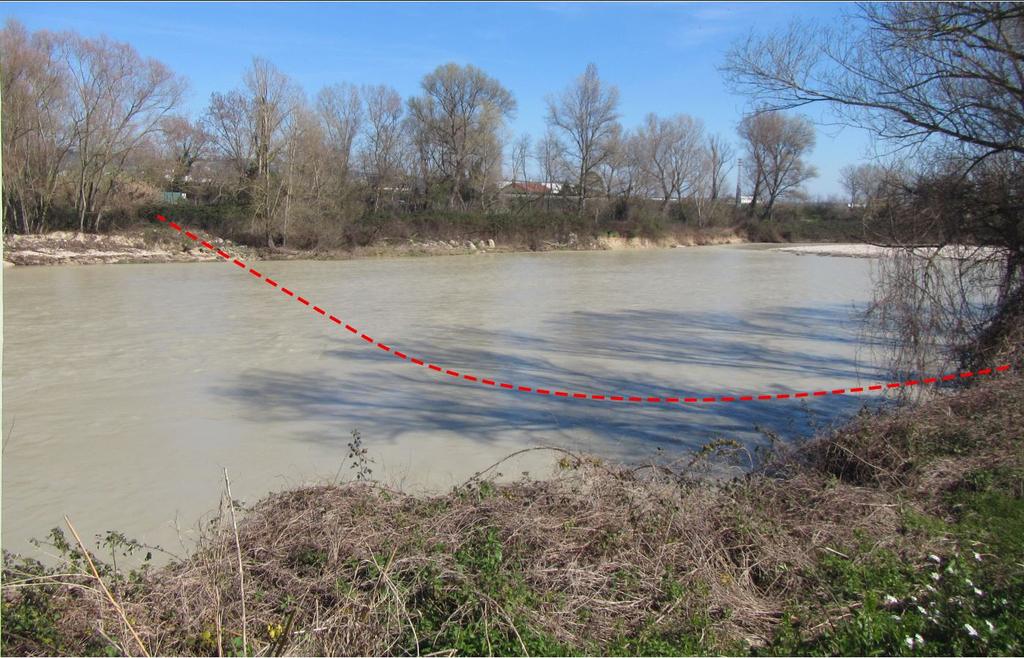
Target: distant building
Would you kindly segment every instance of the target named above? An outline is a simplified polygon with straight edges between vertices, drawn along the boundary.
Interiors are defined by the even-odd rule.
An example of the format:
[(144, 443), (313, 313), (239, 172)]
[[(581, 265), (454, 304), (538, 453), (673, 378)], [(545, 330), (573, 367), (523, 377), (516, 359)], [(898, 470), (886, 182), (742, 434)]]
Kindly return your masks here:
[(531, 194), (535, 195), (554, 194), (559, 194), (562, 188), (562, 183), (544, 182), (514, 181), (502, 181), (499, 185), (500, 190), (504, 193), (509, 194)]
[(187, 199), (186, 193), (180, 192), (164, 191), (162, 194), (163, 202), (167, 204), (173, 204), (185, 202)]
[(748, 205), (752, 203), (753, 199), (753, 195), (741, 195), (739, 198), (740, 205)]

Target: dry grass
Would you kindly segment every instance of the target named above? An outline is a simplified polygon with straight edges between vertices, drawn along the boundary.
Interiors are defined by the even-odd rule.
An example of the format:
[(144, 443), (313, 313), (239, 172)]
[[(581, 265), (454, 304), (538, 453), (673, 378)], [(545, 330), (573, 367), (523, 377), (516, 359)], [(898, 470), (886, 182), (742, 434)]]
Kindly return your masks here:
[[(191, 557), (133, 579), (114, 579), (112, 588), (132, 625), (153, 654), (228, 654), (237, 650), (246, 625), (249, 654), (414, 654), (436, 652), (519, 653), (566, 650), (600, 652), (614, 649), (623, 638), (652, 634), (697, 638), (700, 648), (725, 651), (767, 642), (787, 605), (813, 599), (815, 564), (825, 553), (838, 554), (865, 543), (911, 556), (930, 549), (902, 525), (905, 511), (935, 508), (938, 493), (979, 463), (1021, 459), (1019, 433), (1024, 424), (1024, 378), (1011, 374), (897, 413), (862, 415), (851, 424), (797, 448), (775, 451), (752, 473), (722, 483), (698, 476), (712, 454), (685, 466), (627, 469), (564, 453), (559, 476), (496, 486), (482, 477), (444, 496), (416, 497), (367, 483), (309, 487), (271, 495), (243, 513), (235, 531), (229, 513), (211, 525)], [(108, 644), (130, 653), (137, 645), (116, 611), (85, 577), (46, 581), (61, 644), (47, 645), (8, 634), (3, 641), (7, 653), (80, 652)], [(45, 582), (6, 559), (4, 601), (26, 596), (25, 584)], [(246, 613), (243, 621), (238, 554), (244, 570)]]

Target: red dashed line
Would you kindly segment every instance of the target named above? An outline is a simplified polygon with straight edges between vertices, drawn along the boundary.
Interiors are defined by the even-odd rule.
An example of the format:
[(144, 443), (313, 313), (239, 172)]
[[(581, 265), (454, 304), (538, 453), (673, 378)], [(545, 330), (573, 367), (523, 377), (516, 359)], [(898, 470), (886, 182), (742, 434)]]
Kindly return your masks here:
[[(557, 397), (619, 402), (685, 404), (722, 402), (783, 400), (787, 399), (844, 395), (927, 384), (933, 384), (1004, 372), (1012, 368), (1008, 363), (995, 367), (925, 378), (921, 380), (911, 380), (858, 387), (802, 392), (735, 396), (668, 398), (579, 393), (555, 390), (552, 395)], [(343, 324), (346, 330), (396, 357), (450, 376), (489, 386), (522, 392), (548, 396), (552, 394), (551, 389), (536, 388), (491, 380), (429, 364), (420, 359), (410, 356), (376, 340), (348, 324)], [(199, 243), (204, 247), (215, 252), (227, 262), (231, 262), (267, 284), (275, 288), (338, 325), (343, 325), (342, 320), (285, 287), (254, 269), (246, 267), (245, 263), (204, 240)], [(161, 215), (156, 215), (156, 219), (195, 241), (200, 237)]]

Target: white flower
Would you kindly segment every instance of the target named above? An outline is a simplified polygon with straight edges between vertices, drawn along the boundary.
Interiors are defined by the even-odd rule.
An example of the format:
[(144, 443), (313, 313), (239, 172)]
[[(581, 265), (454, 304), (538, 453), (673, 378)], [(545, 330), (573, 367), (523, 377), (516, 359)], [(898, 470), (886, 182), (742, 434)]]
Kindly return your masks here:
[(915, 636), (914, 637), (918, 645), (923, 645), (925, 642), (923, 638), (920, 634), (915, 634)]
[(941, 563), (941, 560), (938, 556), (934, 554), (930, 554), (927, 559), (929, 559), (936, 563)]
[(983, 591), (976, 587), (973, 588), (974, 593), (978, 596), (983, 596)]
[(912, 649), (914, 646), (915, 642), (914, 638), (908, 636), (904, 639), (904, 643), (910, 648)]
[(886, 605), (894, 605), (899, 603), (899, 600), (895, 597), (891, 595), (887, 595), (883, 598)]
[(969, 623), (964, 623), (964, 627), (970, 637), (978, 637), (978, 633), (976, 629)]

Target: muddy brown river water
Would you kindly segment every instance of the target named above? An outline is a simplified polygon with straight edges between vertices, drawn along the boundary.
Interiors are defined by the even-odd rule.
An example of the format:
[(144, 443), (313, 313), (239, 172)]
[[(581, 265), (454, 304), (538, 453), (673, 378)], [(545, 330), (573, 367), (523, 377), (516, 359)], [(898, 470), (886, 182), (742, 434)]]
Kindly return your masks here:
[[(803, 401), (694, 405), (637, 405), (536, 396), (458, 381), (387, 355), (233, 267), (219, 263), (14, 268), (4, 271), (3, 457), (2, 544), (8, 550), (37, 554), (28, 540), (59, 524), (66, 513), (89, 538), (110, 528), (177, 551), (191, 539), (197, 519), (216, 507), (226, 466), (236, 496), (250, 502), (271, 491), (317, 480), (353, 477), (345, 457), (352, 429), (360, 430), (376, 479), (410, 490), (447, 489), (516, 449), (549, 444), (625, 461), (640, 461), (724, 436), (757, 443), (756, 425), (797, 435), (854, 411), (861, 400), (841, 397)], [(533, 387), (642, 396), (722, 395), (854, 386), (881, 376), (860, 344), (857, 314), (869, 298), (871, 260), (799, 256), (750, 245), (643, 251), (484, 255), (329, 262), (268, 262), (256, 266), (361, 330), (403, 351), (456, 370)], [(542, 477), (553, 469), (551, 454), (532, 453), (501, 467), (506, 474)]]

